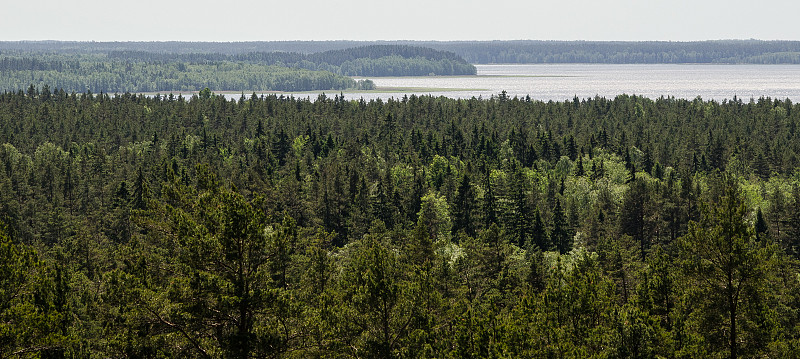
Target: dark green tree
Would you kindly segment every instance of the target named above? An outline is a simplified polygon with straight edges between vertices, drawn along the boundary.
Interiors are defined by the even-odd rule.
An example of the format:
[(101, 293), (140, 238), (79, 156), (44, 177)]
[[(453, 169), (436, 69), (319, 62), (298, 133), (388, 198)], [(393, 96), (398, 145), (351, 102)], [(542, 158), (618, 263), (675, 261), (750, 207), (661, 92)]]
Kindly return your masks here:
[(642, 257), (643, 259), (647, 250), (651, 244), (651, 238), (653, 234), (654, 227), (652, 223), (653, 211), (650, 201), (649, 189), (644, 179), (638, 179), (631, 182), (628, 189), (624, 194), (623, 201), (619, 217), (621, 233), (631, 236), (635, 242), (639, 244)]
[(453, 231), (456, 232), (463, 230), (467, 235), (474, 236), (475, 232), (474, 219), (473, 213), (475, 204), (475, 195), (470, 180), (469, 174), (465, 173), (462, 178), (454, 204), (453, 209), (454, 216)]
[(66, 308), (62, 297), (60, 305), (52, 289), (53, 279), (45, 264), (40, 261), (36, 252), (19, 243), (14, 243), (5, 231), (6, 226), (0, 222), (0, 357), (57, 357), (63, 355), (68, 339), (61, 327), (66, 313), (61, 312)]
[(713, 354), (732, 358), (754, 356), (765, 352), (774, 332), (763, 325), (776, 325), (765, 318), (772, 310), (764, 306), (776, 295), (770, 287), (778, 259), (775, 245), (766, 240), (757, 241), (753, 228), (746, 220), (748, 213), (737, 183), (726, 176), (723, 180), (723, 194), (715, 202), (704, 205), (700, 222), (690, 222), (688, 234), (679, 240), (679, 249), (688, 283), (685, 289), (687, 295), (695, 301), (691, 307), (683, 309), (704, 314), (696, 318), (701, 329), (698, 334), (704, 338), (704, 346)]
[(567, 224), (566, 216), (562, 208), (560, 200), (557, 199), (553, 212), (553, 228), (550, 237), (555, 249), (559, 251), (562, 254), (569, 252), (573, 247), (572, 238), (569, 233), (568, 222)]

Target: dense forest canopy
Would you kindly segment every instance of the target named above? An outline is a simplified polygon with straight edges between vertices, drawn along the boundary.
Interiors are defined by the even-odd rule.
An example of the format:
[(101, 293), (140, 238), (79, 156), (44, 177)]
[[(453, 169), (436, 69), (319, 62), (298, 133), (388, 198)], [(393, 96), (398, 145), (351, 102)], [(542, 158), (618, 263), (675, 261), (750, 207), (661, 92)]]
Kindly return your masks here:
[(500, 94), (489, 99), (453, 99), (427, 96), (368, 101), (321, 96), (314, 101), (274, 95), (228, 99), (206, 91), (193, 97), (74, 93), (47, 86), (0, 93), (0, 297), (0, 357), (371, 357), (375, 358), (570, 357), (797, 357), (800, 346), (800, 283), (798, 268), (800, 228), (800, 105), (776, 99), (710, 101), (626, 96), (542, 102)]
[(475, 75), (475, 67), (454, 54), (426, 48), (403, 46), (376, 45), (325, 52), (309, 55), (297, 53), (264, 52), (229, 55), (217, 53), (157, 53), (138, 50), (111, 50), (106, 53), (87, 51), (83, 53), (62, 50), (58, 52), (36, 52), (29, 48), (25, 50), (8, 50), (0, 53), (0, 90), (8, 91), (33, 86), (81, 92), (88, 90), (97, 93), (196, 91), (208, 88), (218, 91), (311, 91), (315, 90), (374, 89), (371, 81), (355, 81), (347, 76), (417, 76), (440, 75)]
[(713, 63), (800, 64), (800, 41), (724, 40), (680, 42), (654, 41), (642, 42), (620, 41), (552, 41), (518, 40), (514, 41), (292, 41), (219, 43), (203, 42), (70, 42), (42, 41), (0, 42), (0, 51), (18, 51), (92, 53), (107, 53), (111, 51), (142, 51), (152, 53), (188, 54), (201, 53), (212, 53), (228, 55), (236, 55), (254, 52), (283, 52), (311, 54), (375, 45), (384, 45), (422, 47), (455, 53), (470, 63), (478, 64), (495, 63)]

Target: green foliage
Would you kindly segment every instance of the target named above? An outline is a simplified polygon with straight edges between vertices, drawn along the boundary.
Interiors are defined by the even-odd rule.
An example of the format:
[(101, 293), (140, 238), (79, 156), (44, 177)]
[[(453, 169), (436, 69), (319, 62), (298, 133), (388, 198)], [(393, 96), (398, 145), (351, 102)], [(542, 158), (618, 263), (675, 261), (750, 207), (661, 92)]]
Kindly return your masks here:
[[(800, 341), (800, 285), (796, 261), (800, 178), (796, 174), (798, 106), (786, 100), (711, 101), (625, 96), (546, 103), (501, 97), (457, 100), (427, 96), (368, 101), (321, 96), (315, 101), (272, 95), (227, 100), (207, 90), (195, 97), (82, 94), (33, 87), (0, 95), (0, 218), (7, 223), (0, 245), (0, 356), (47, 357), (617, 357), (793, 357)], [(770, 170), (765, 178), (752, 169), (763, 159)], [(759, 148), (762, 159), (745, 148)]]
[(426, 233), (434, 241), (448, 241), (450, 237), (450, 233), (452, 226), (452, 221), (449, 212), (447, 200), (443, 197), (432, 191), (421, 198), (421, 208), (418, 217), (417, 226), (426, 229)]
[(713, 206), (705, 208), (699, 223), (690, 222), (688, 234), (679, 243), (684, 268), (692, 285), (687, 291), (689, 298), (701, 298), (690, 311), (691, 320), (699, 326), (707, 350), (731, 357), (751, 356), (766, 349), (765, 344), (775, 340), (772, 326), (776, 326), (774, 309), (770, 309), (767, 303), (772, 302), (774, 294), (769, 290), (768, 284), (774, 281), (775, 270), (779, 260), (776, 246), (765, 239), (761, 241), (756, 240), (753, 228), (745, 221), (747, 211), (736, 183), (724, 177), (723, 192)]
[[(128, 61), (102, 55), (89, 54), (81, 55), (52, 54), (44, 55), (23, 53), (19, 55), (0, 55), (0, 62), (21, 63), (15, 66), (7, 65), (0, 80), (0, 89), (9, 90), (33, 85), (37, 87), (50, 86), (54, 89), (82, 92), (88, 90), (93, 92), (120, 93), (187, 91), (201, 91), (207, 87), (218, 91), (287, 91), (340, 90), (356, 87), (356, 82), (349, 78), (326, 71), (317, 71), (274, 65), (227, 61), (188, 63), (169, 61)], [(47, 64), (33, 68), (23, 66), (28, 62), (28, 57), (34, 57)]]
[(344, 296), (354, 312), (349, 319), (356, 321), (352, 324), (362, 330), (356, 338), (359, 342), (359, 346), (364, 348), (366, 356), (376, 358), (389, 358), (396, 349), (394, 345), (406, 325), (406, 321), (411, 319), (402, 315), (405, 296), (399, 280), (401, 272), (398, 266), (397, 255), (384, 246), (371, 234), (353, 256), (351, 263), (346, 272), (350, 275), (344, 279)]
[(66, 328), (66, 304), (64, 300), (65, 290), (60, 272), (54, 273), (41, 261), (35, 251), (22, 244), (13, 242), (5, 232), (5, 227), (0, 221), (0, 354), (4, 357), (42, 357), (63, 355), (69, 341), (69, 334)]

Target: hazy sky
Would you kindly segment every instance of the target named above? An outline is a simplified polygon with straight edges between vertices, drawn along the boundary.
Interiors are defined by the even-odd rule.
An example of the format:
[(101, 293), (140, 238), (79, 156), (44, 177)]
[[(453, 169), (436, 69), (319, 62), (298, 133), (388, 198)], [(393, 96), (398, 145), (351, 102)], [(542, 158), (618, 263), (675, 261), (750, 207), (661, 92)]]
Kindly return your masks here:
[(667, 40), (678, 41), (724, 39), (800, 40), (800, 27), (797, 20), (800, 9), (800, 0), (761, 1), (747, 0), (550, 0), (546, 1), (516, 0), (480, 1), (470, 0), (404, 0), (391, 2), (375, 0), (283, 0), (279, 1), (169, 0), (88, 1), (80, 0), (3, 0), (0, 16), (0, 40), (166, 41), (171, 40), (204, 41), (333, 40), (497, 40), (522, 39), (549, 40)]

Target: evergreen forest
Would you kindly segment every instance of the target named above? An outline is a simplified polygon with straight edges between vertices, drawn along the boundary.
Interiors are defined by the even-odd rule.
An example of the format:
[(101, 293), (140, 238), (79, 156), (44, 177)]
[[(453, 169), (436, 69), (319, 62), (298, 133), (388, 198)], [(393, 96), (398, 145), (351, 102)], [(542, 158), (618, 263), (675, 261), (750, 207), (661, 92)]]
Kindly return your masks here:
[(777, 99), (711, 101), (627, 96), (543, 102), (501, 94), (483, 100), (416, 96), (369, 101), (321, 95), (314, 100), (274, 95), (253, 95), (231, 100), (206, 90), (192, 97), (74, 92), (45, 85), (0, 93), (0, 358), (146, 357), (259, 358), (787, 358), (800, 356), (800, 105)]

